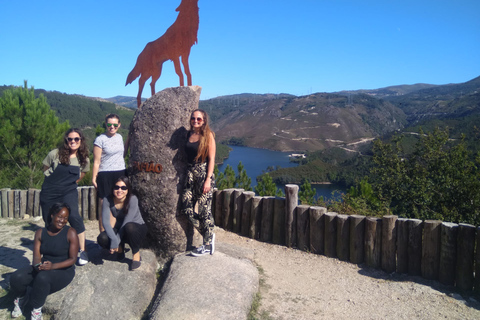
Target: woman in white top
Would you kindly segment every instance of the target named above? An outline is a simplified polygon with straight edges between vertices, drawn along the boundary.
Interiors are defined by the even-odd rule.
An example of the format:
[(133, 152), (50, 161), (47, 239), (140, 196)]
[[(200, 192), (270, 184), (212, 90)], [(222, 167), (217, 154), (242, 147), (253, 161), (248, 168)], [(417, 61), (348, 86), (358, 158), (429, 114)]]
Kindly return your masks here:
[[(112, 195), (111, 191), (114, 183), (117, 179), (125, 175), (124, 146), (123, 139), (121, 135), (117, 133), (121, 125), (119, 116), (115, 114), (110, 114), (106, 116), (105, 121), (106, 131), (95, 139), (93, 151), (94, 157), (94, 162), (92, 172), (92, 182), (97, 190), (97, 194), (99, 201), (99, 208), (102, 209), (103, 198)], [(99, 226), (100, 232), (104, 231), (101, 217), (99, 219)]]

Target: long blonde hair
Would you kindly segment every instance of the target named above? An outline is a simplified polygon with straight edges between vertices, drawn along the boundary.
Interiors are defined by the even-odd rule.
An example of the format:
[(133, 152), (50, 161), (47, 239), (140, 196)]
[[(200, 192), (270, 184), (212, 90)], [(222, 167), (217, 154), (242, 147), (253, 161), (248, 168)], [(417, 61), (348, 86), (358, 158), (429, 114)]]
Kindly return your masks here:
[[(195, 162), (196, 161), (201, 158), (201, 162), (205, 162), (206, 158), (207, 158), (210, 145), (210, 134), (212, 134), (214, 138), (215, 136), (214, 132), (210, 129), (209, 124), (208, 115), (204, 110), (200, 109), (195, 109), (191, 114), (191, 119), (195, 112), (200, 112), (203, 116), (203, 122), (202, 126), (200, 130), (200, 136), (198, 152), (195, 158)], [(192, 123), (190, 120), (190, 131), (193, 131)]]

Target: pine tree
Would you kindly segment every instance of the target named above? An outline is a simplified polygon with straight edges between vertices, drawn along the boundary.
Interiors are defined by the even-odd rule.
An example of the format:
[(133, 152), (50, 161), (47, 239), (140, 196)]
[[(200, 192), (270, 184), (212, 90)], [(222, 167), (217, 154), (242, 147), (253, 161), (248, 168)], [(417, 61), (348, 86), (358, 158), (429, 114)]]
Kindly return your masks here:
[(309, 204), (311, 205), (315, 203), (315, 201), (314, 197), (316, 193), (316, 192), (312, 187), (309, 181), (305, 180), (303, 184), (300, 186), (300, 190), (298, 193), (300, 201), (303, 204)]
[(238, 188), (244, 189), (246, 191), (250, 191), (252, 190), (251, 183), (251, 179), (247, 174), (245, 169), (241, 161), (240, 161), (237, 167), (237, 171), (238, 173), (235, 180), (235, 187)]
[(26, 80), (23, 87), (13, 87), (4, 91), (0, 101), (0, 187), (6, 187), (24, 189), (40, 187), (43, 181), (43, 168), (42, 161), (49, 151), (57, 147), (61, 141), (64, 133), (69, 127), (68, 122), (60, 123), (54, 112), (50, 107), (42, 94), (36, 99), (34, 95), (34, 88), (28, 89)]
[(257, 178), (258, 182), (256, 187), (255, 188), (255, 192), (260, 196), (274, 196), (283, 197), (284, 195), (282, 191), (276, 187), (275, 183), (273, 181), (272, 177), (267, 173), (265, 173)]

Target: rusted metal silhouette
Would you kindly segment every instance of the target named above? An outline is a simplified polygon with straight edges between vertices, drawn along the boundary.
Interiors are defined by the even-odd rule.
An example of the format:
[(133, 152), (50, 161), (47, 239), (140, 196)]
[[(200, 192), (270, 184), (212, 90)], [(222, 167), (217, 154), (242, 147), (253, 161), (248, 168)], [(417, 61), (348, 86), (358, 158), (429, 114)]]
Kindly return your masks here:
[(136, 78), (140, 76), (139, 83), (139, 89), (137, 97), (137, 104), (139, 108), (141, 104), (141, 95), (146, 81), (151, 77), (151, 89), (152, 97), (155, 93), (155, 84), (161, 75), (163, 63), (168, 60), (172, 60), (174, 64), (176, 74), (180, 77), (180, 86), (184, 86), (184, 78), (180, 64), (180, 56), (182, 61), (187, 79), (188, 86), (192, 86), (192, 77), (190, 72), (188, 60), (192, 46), (197, 43), (197, 36), (199, 24), (198, 4), (198, 0), (182, 0), (180, 6), (175, 10), (179, 13), (176, 20), (160, 38), (148, 43), (138, 57), (135, 66), (128, 76), (126, 81), (126, 85), (132, 83)]

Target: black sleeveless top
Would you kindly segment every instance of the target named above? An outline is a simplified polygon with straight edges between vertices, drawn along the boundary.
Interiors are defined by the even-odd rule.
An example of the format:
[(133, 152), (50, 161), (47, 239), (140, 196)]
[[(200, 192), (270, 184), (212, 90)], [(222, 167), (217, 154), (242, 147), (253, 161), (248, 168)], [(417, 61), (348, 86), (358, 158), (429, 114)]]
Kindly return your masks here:
[(196, 161), (195, 160), (196, 155), (197, 157), (200, 141), (194, 142), (193, 143), (189, 141), (189, 137), (191, 136), (191, 132), (189, 132), (186, 143), (185, 150), (187, 156), (187, 160), (188, 164), (192, 165), (194, 164), (201, 163), (201, 158)]
[(62, 262), (68, 259), (69, 255), (70, 244), (67, 237), (69, 226), (65, 226), (57, 235), (53, 236), (49, 235), (45, 227), (42, 231), (41, 244), (40, 248), (40, 252), (43, 256), (42, 258), (42, 262), (47, 261), (54, 263)]

